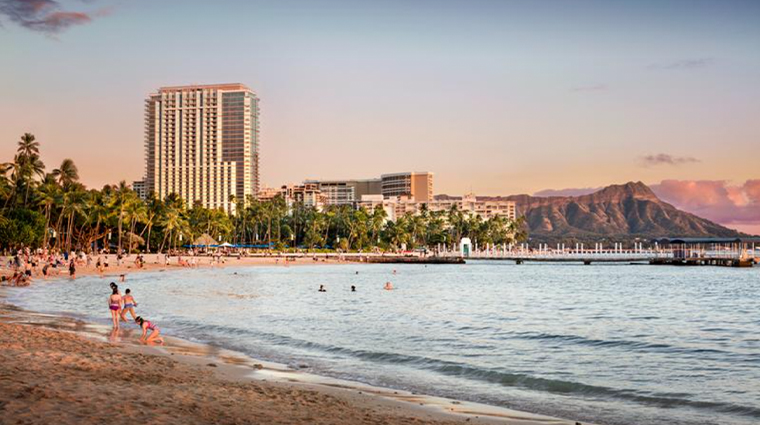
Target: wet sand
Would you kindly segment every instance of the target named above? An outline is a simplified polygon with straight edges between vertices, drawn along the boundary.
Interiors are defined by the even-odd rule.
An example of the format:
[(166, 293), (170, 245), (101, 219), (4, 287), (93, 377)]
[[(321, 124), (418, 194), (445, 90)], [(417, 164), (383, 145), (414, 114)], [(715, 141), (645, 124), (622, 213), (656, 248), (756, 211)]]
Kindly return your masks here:
[(115, 335), (107, 327), (82, 322), (74, 319), (25, 311), (0, 303), (0, 424), (61, 424), (65, 425), (112, 424), (207, 424), (452, 424), (567, 425), (573, 422), (470, 403), (424, 396), (300, 373), (275, 364), (261, 363), (240, 354), (169, 337), (164, 347), (151, 347), (138, 344), (137, 328), (126, 326)]

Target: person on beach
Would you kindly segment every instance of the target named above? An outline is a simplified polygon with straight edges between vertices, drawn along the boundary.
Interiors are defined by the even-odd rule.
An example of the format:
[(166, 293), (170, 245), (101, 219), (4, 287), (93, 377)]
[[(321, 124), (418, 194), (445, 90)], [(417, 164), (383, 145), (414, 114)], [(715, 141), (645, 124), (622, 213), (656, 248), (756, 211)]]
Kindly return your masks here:
[[(147, 320), (145, 320), (139, 316), (135, 318), (135, 322), (141, 327), (142, 331), (142, 335), (140, 339), (141, 342), (150, 343), (156, 342), (157, 343), (163, 344), (164, 342), (160, 335), (160, 330), (158, 326)], [(148, 336), (148, 330), (152, 331)]]
[(122, 321), (126, 322), (126, 315), (128, 311), (134, 320), (136, 316), (134, 309), (137, 305), (132, 295), (130, 289), (126, 289), (125, 294), (123, 297), (123, 306), (121, 310), (120, 316)]
[(123, 301), (121, 296), (118, 291), (118, 288), (114, 285), (112, 288), (112, 293), (109, 297), (108, 301), (109, 309), (110, 310), (113, 324), (113, 329), (119, 330), (119, 314), (121, 307)]
[(393, 290), (394, 288), (391, 282), (386, 282), (384, 286), (384, 290)]

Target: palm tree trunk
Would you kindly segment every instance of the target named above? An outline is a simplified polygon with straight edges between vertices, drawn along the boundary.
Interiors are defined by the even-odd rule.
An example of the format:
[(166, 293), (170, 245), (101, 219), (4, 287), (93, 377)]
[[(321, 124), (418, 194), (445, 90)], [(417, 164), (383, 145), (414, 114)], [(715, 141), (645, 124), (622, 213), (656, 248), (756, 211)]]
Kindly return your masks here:
[(48, 235), (48, 231), (50, 220), (50, 205), (46, 205), (46, 210), (45, 214), (46, 222), (44, 234), (43, 245), (44, 248), (47, 248)]
[(119, 217), (118, 226), (118, 236), (117, 253), (121, 253), (122, 243), (122, 233), (123, 213), (123, 209), (120, 213)]
[(148, 225), (147, 241), (147, 245), (146, 249), (149, 254), (150, 251), (150, 240), (152, 227), (152, 223)]
[(73, 212), (69, 214), (69, 218), (67, 228), (66, 247), (67, 251), (71, 252), (71, 247), (73, 227)]
[(136, 217), (132, 219), (130, 234), (129, 237), (129, 249), (131, 253), (133, 236), (134, 233), (137, 221)]
[(163, 237), (162, 242), (159, 248), (159, 253), (162, 252), (168, 235), (169, 234), (165, 232), (164, 235), (164, 239)]

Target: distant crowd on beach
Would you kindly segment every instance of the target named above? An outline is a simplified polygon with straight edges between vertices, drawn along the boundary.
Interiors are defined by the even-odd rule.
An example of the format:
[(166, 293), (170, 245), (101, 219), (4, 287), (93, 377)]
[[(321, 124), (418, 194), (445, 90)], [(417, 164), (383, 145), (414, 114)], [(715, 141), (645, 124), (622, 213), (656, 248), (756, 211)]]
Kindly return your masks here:
[[(96, 253), (89, 253), (82, 251), (63, 252), (56, 250), (39, 249), (35, 250), (24, 248), (5, 256), (5, 260), (0, 260), (0, 284), (4, 286), (14, 286), (19, 287), (28, 286), (37, 278), (58, 277), (62, 275), (68, 275), (71, 279), (76, 279), (78, 270), (96, 271), (101, 276), (111, 271), (109, 261), (115, 261), (116, 266), (121, 269), (125, 268), (143, 269), (146, 265), (145, 253), (131, 254), (123, 253), (111, 254), (104, 250)], [(171, 252), (167, 254), (152, 254), (154, 265), (169, 266), (171, 262), (181, 267), (194, 268), (204, 265), (212, 266), (225, 264), (226, 260), (221, 254), (201, 257), (193, 251)]]

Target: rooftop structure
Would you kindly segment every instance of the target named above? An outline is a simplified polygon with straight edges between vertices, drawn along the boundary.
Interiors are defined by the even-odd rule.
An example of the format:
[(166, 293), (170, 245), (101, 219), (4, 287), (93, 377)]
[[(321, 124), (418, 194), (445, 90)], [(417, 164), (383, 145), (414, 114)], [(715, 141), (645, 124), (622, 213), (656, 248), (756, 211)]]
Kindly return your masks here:
[(652, 240), (658, 246), (668, 246), (672, 254), (672, 258), (660, 261), (657, 263), (687, 265), (716, 265), (740, 267), (750, 267), (760, 261), (756, 247), (760, 245), (760, 237), (731, 237), (727, 238), (695, 237), (687, 237), (683, 238), (663, 238)]

